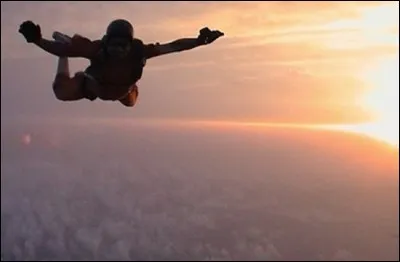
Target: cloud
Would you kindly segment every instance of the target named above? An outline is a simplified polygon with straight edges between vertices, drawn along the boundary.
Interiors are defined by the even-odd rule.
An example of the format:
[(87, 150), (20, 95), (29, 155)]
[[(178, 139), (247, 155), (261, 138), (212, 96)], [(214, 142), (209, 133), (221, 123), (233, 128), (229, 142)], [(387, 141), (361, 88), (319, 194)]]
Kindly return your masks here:
[[(166, 122), (142, 123), (135, 121), (110, 119), (101, 121), (70, 118), (49, 121), (45, 118), (37, 118), (27, 121), (10, 121), (1, 126), (1, 252), (4, 260), (91, 260), (96, 258), (102, 260), (182, 260), (186, 258), (194, 260), (217, 259), (231, 260), (250, 259), (314, 260), (339, 259), (359, 259), (398, 260), (398, 239), (387, 235), (398, 231), (398, 154), (379, 143), (362, 137), (334, 132), (219, 124), (213, 125)], [(19, 140), (22, 132), (30, 132), (33, 143), (28, 147)], [(62, 141), (60, 146), (54, 146), (51, 140), (57, 134)], [(106, 138), (112, 138), (111, 144)]]

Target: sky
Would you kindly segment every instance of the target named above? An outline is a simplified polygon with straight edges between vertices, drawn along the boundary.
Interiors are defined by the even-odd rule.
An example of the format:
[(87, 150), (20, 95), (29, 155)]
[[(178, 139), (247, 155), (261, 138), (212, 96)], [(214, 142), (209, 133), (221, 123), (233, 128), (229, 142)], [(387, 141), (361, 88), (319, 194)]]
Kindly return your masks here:
[[(398, 104), (399, 2), (228, 2), (71, 2), (21, 2), (1, 2), (1, 100), (2, 116), (7, 118), (36, 116), (69, 117), (96, 117), (161, 118), (295, 123), (319, 124), (356, 123), (370, 121), (383, 116), (393, 121)], [(140, 100), (134, 108), (125, 108), (118, 103), (97, 101), (57, 102), (50, 87), (55, 75), (56, 59), (33, 45), (27, 44), (17, 31), (22, 22), (29, 19), (41, 25), (43, 36), (49, 38), (54, 29), (69, 34), (79, 33), (92, 39), (101, 38), (108, 23), (115, 18), (127, 18), (135, 27), (136, 36), (147, 43), (159, 42), (163, 43), (184, 37), (196, 37), (199, 29), (205, 26), (223, 31), (225, 36), (209, 46), (150, 60), (146, 66), (144, 76), (140, 82)], [(84, 69), (89, 63), (81, 58), (71, 61), (73, 72)]]
[[(399, 260), (399, 99), (399, 2), (83, 2), (3, 2), (1, 7), (1, 257), (5, 260), (121, 260), (241, 260)], [(63, 102), (56, 100), (51, 87), (57, 64), (56, 58), (26, 42), (17, 31), (22, 22), (29, 19), (41, 25), (44, 37), (50, 37), (54, 30), (70, 34), (76, 33), (95, 39), (102, 37), (108, 23), (115, 18), (126, 18), (134, 24), (136, 36), (147, 43), (171, 41), (183, 37), (195, 37), (203, 26), (223, 31), (225, 36), (209, 46), (149, 60), (140, 84), (140, 98), (133, 109), (114, 102), (95, 101)], [(72, 72), (84, 69), (89, 62), (75, 58), (71, 63)]]

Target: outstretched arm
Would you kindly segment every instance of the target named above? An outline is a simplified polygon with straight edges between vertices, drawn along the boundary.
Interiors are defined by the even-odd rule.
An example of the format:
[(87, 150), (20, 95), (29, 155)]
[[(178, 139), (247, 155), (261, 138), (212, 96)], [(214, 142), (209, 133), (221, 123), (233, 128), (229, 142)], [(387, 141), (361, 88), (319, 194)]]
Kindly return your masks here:
[(182, 38), (184, 39), (179, 39), (169, 43), (163, 44), (153, 44), (146, 46), (148, 47), (147, 58), (151, 58), (154, 57), (171, 53), (185, 51), (185, 50), (189, 50), (202, 45), (198, 40), (197, 38)]
[(36, 45), (45, 51), (56, 56), (63, 57), (69, 57), (80, 56), (76, 54), (77, 52), (72, 48), (70, 47), (73, 46), (69, 43), (65, 43), (51, 40), (46, 40), (48, 39), (41, 38), (39, 41), (35, 42)]
[(171, 53), (184, 51), (188, 50), (204, 45), (214, 42), (218, 38), (224, 35), (223, 33), (217, 30), (212, 31), (207, 28), (203, 28), (200, 32), (199, 36), (196, 38), (187, 38), (179, 39), (169, 43), (163, 44), (148, 45), (147, 58), (150, 58)]
[(90, 58), (95, 48), (93, 43), (89, 39), (78, 37), (80, 38), (74, 39), (70, 43), (66, 43), (58, 41), (49, 40), (42, 38), (39, 41), (35, 42), (36, 45), (45, 51), (56, 56), (63, 57), (77, 57)]
[(89, 58), (96, 50), (96, 46), (93, 42), (88, 39), (81, 37), (73, 37), (70, 43), (65, 43), (57, 41), (48, 40), (43, 38), (41, 33), (41, 29), (39, 25), (35, 24), (31, 21), (26, 21), (21, 24), (19, 29), (19, 33), (23, 35), (28, 43), (33, 43), (45, 51), (51, 54), (62, 57), (80, 57)]

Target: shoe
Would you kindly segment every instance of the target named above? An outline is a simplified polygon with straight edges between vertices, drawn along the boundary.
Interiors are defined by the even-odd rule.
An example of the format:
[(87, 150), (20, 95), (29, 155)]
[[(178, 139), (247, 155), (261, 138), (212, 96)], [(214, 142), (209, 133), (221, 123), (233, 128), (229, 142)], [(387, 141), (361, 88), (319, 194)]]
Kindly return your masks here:
[(53, 31), (52, 38), (56, 41), (58, 41), (64, 43), (70, 43), (72, 40), (72, 38), (65, 34), (61, 33), (57, 31), (55, 31), (54, 33)]

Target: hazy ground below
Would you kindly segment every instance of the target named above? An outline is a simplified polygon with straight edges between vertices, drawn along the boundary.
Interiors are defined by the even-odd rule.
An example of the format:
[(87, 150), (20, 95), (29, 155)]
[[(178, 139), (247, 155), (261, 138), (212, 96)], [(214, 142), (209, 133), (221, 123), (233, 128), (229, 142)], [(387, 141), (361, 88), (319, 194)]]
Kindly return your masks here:
[(73, 122), (67, 123), (31, 121), (24, 123), (2, 123), (1, 132), (1, 257), (6, 260), (60, 259), (141, 260), (175, 259), (204, 260), (212, 259), (247, 260), (399, 260), (399, 209), (398, 150), (360, 136), (335, 132), (253, 127), (206, 126), (198, 124), (105, 122), (93, 123)]

